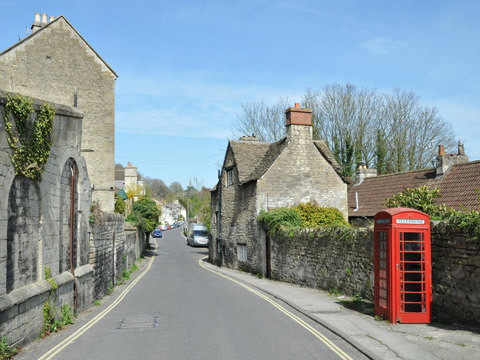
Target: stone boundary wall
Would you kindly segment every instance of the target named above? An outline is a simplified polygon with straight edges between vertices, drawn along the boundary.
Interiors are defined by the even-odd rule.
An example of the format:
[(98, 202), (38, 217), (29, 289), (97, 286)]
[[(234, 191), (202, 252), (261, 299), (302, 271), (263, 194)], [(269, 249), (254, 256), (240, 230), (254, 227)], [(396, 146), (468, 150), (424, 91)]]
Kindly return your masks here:
[[(48, 300), (50, 289), (50, 285), (45, 279), (0, 296), (0, 329), (1, 337), (5, 337), (9, 345), (14, 347), (23, 345), (35, 340), (41, 335), (43, 328), (43, 309), (44, 303)], [(59, 315), (63, 305), (68, 304), (73, 311), (74, 305), (74, 276), (67, 271), (59, 275), (53, 277), (59, 287), (55, 292), (56, 306)], [(78, 292), (82, 296), (77, 299), (78, 310), (81, 311), (91, 306), (93, 300), (88, 297), (88, 288), (91, 288), (93, 281), (93, 270), (90, 265), (85, 265), (75, 270), (77, 285), (81, 287)]]
[(119, 214), (102, 212), (98, 219), (96, 219), (92, 225), (92, 229), (90, 245), (90, 263), (95, 270), (94, 281), (94, 298), (99, 299), (106, 295), (108, 287), (117, 285), (117, 281), (123, 277), (124, 270), (129, 270), (137, 259), (142, 255), (145, 250), (146, 245), (145, 236), (139, 230), (130, 228), (125, 222), (123, 216)]
[(476, 238), (470, 238), (460, 231), (448, 232), (445, 224), (440, 222), (432, 226), (432, 268), (433, 302), (432, 306), (434, 314), (439, 318), (447, 320), (460, 320), (480, 324), (480, 228)]
[[(359, 229), (358, 236), (350, 240), (345, 239), (341, 232), (327, 236), (319, 232), (301, 231), (292, 238), (284, 234), (271, 238), (272, 279), (288, 282), (329, 291), (337, 289), (348, 295), (352, 296), (358, 293), (368, 300), (373, 300), (374, 277), (373, 272), (373, 229)], [(480, 234), (475, 238), (469, 238), (460, 231), (452, 232), (447, 231), (445, 223), (432, 223), (432, 276), (433, 296), (432, 313), (436, 318), (448, 321), (480, 323)]]
[(304, 230), (296, 234), (293, 238), (283, 235), (271, 238), (271, 253), (272, 279), (325, 290), (340, 290), (349, 296), (360, 292), (364, 298), (373, 299), (373, 250), (373, 230), (360, 229), (356, 238), (349, 240), (343, 238), (342, 231), (332, 236), (322, 234), (322, 232)]

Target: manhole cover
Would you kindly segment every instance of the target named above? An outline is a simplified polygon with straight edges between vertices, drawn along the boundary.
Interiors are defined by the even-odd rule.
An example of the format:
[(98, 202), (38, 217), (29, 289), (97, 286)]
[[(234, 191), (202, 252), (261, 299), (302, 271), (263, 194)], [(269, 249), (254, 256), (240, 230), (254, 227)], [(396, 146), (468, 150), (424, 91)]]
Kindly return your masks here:
[(158, 316), (137, 316), (135, 317), (126, 317), (121, 320), (118, 325), (116, 329), (135, 329), (158, 328)]

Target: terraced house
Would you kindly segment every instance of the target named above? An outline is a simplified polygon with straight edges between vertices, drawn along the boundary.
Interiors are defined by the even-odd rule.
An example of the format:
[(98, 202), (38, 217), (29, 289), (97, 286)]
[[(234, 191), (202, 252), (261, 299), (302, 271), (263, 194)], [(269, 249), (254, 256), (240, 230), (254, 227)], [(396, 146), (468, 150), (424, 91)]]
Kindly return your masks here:
[(274, 143), (259, 142), (255, 137), (243, 137), (236, 141), (229, 141), (218, 183), (212, 191), (212, 219), (211, 226), (212, 238), (209, 251), (210, 261), (233, 268), (237, 268), (269, 276), (270, 268), (269, 258), (270, 254), (269, 240), (256, 220), (260, 211), (281, 207), (298, 205), (299, 203), (316, 202), (321, 206), (338, 208), (347, 219), (347, 180), (343, 178), (338, 164), (323, 140), (313, 141), (311, 111), (300, 107), (297, 103), (294, 107), (286, 110), (286, 137)]

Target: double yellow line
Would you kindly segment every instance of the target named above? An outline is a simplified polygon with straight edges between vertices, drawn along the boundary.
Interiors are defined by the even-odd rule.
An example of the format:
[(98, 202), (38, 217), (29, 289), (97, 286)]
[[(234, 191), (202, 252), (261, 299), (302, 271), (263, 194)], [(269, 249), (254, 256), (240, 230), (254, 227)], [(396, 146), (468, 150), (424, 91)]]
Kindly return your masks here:
[(130, 283), (115, 301), (99, 314), (67, 338), (43, 355), (37, 360), (50, 360), (74, 341), (78, 338), (99, 321), (121, 302), (127, 294), (140, 280), (150, 269), (153, 263), (155, 257), (152, 256), (147, 266), (143, 272), (134, 280)]
[(297, 323), (320, 340), (331, 350), (338, 355), (341, 359), (346, 360), (353, 360), (348, 355), (330, 340), (310, 325), (303, 320), (260, 292), (237, 280), (215, 271), (204, 266), (203, 263), (204, 258), (199, 260), (199, 265), (204, 269), (224, 278), (237, 284), (268, 302), (280, 311)]

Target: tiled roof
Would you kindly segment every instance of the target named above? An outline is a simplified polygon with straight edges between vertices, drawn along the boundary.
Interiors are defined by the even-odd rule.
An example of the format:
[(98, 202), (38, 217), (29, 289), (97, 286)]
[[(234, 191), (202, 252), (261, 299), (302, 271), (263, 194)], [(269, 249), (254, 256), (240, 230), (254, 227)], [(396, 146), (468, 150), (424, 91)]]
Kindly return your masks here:
[[(373, 217), (377, 212), (386, 208), (385, 203), (385, 199), (389, 198), (407, 188), (414, 188), (425, 185), (431, 188), (436, 188), (440, 189), (441, 197), (436, 200), (436, 204), (443, 204), (456, 209), (464, 208), (468, 210), (472, 210), (479, 209), (478, 194), (475, 189), (480, 189), (480, 161), (475, 161), (466, 163), (453, 165), (443, 178), (435, 178), (436, 170), (435, 168), (426, 169), (394, 174), (383, 175), (365, 179), (361, 184), (350, 186), (348, 194), (348, 208), (349, 216), (358, 217)], [(358, 194), (358, 208), (355, 212), (356, 206), (356, 194)]]
[(257, 180), (265, 173), (287, 144), (287, 139), (284, 138), (274, 143), (269, 143), (253, 141), (230, 141), (229, 144), (233, 152), (238, 172), (239, 182), (241, 183), (245, 183), (252, 180)]
[(340, 166), (324, 140), (316, 140), (315, 139), (314, 144), (326, 160), (338, 174), (341, 177), (348, 183), (352, 182), (351, 181), (345, 177), (343, 175)]

